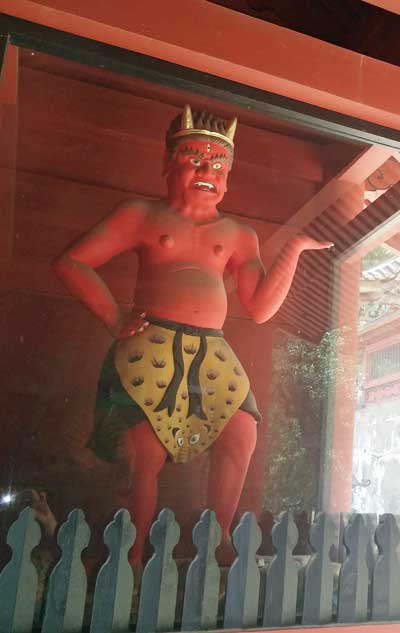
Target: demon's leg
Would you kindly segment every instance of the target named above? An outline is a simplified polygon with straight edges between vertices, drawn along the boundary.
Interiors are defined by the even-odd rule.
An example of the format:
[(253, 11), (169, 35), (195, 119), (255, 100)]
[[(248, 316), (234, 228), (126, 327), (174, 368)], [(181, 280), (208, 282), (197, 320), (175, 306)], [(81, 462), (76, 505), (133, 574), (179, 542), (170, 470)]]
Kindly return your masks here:
[(238, 505), (251, 457), (255, 447), (257, 436), (255, 419), (248, 413), (240, 410), (235, 413), (211, 448), (209, 481), (208, 488), (208, 507), (215, 511), (217, 518), (222, 530), (222, 544), (220, 550), (220, 559), (231, 557), (232, 551), (230, 545), (230, 529), (233, 518)]
[(129, 559), (132, 565), (141, 566), (144, 546), (156, 509), (158, 490), (158, 475), (166, 461), (167, 453), (150, 426), (149, 422), (143, 422), (131, 428), (125, 435), (124, 450), (125, 457), (130, 467), (132, 486), (128, 494), (122, 501), (129, 511), (137, 530), (135, 543), (129, 555)]

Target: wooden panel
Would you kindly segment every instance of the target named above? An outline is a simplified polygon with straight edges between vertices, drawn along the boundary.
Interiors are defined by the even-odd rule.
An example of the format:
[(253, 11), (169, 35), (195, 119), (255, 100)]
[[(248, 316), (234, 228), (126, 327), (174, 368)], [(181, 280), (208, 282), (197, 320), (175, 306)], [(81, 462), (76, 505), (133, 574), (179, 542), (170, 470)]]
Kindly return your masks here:
[[(18, 290), (33, 293), (61, 296), (69, 296), (55, 276), (50, 261), (42, 261), (27, 257), (19, 256), (9, 262), (0, 273), (0, 287), (5, 291)], [(131, 304), (136, 280), (136, 269), (135, 260), (130, 259), (131, 265), (127, 268), (127, 258), (135, 258), (134, 254), (123, 254), (124, 262), (119, 263), (117, 258), (98, 270), (109, 287), (118, 302)], [(121, 269), (130, 268), (131, 272), (121, 275)], [(118, 268), (115, 274), (115, 267)]]
[(324, 176), (321, 158), (321, 148), (319, 144), (303, 141), (255, 127), (251, 127), (241, 124), (239, 119), (238, 129), (235, 139), (236, 154), (235, 159), (240, 166), (244, 163), (256, 164), (281, 173), (290, 175), (290, 177), (318, 183), (322, 182)]
[[(127, 192), (63, 179), (55, 177), (27, 172), (19, 171), (17, 175), (16, 206), (16, 220), (20, 222), (19, 226), (26, 221), (36, 222), (66, 231), (75, 231), (81, 233), (90, 228), (107, 214), (115, 204), (130, 197)], [(257, 232), (261, 244), (280, 227), (280, 223), (276, 223), (246, 216), (246, 209), (239, 209), (239, 213), (230, 213), (227, 209), (222, 209), (227, 215), (252, 226)]]
[[(134, 141), (136, 137), (143, 137), (154, 146), (163, 150), (165, 132), (172, 118), (181, 112), (182, 103), (178, 107), (171, 105), (155, 95), (152, 99), (105, 87), (21, 66), (20, 74), (21, 124), (30, 118), (50, 128), (49, 114), (54, 122), (72, 130), (111, 136)], [(289, 172), (293, 177), (321, 183), (323, 175), (319, 145), (248, 125), (240, 124), (240, 120), (236, 140), (237, 153), (236, 160), (240, 162), (259, 163), (276, 171)], [(220, 105), (217, 112), (221, 112)]]
[[(189, 102), (194, 110), (208, 110), (227, 118), (238, 116), (241, 130), (243, 125), (247, 127), (267, 130), (293, 138), (301, 139), (318, 145), (327, 141), (326, 135), (319, 133), (315, 130), (298, 125), (295, 121), (286, 121), (239, 105), (220, 101), (211, 97), (191, 92), (187, 92), (172, 86), (156, 84), (133, 76), (118, 74), (105, 69), (90, 66), (21, 48), (20, 55), (20, 61), (21, 65), (38, 70), (100, 86), (157, 101), (170, 104), (178, 109), (182, 109), (182, 103)], [(306, 155), (306, 164), (309, 159)], [(317, 168), (320, 163), (317, 159)]]
[[(157, 197), (165, 195), (165, 184), (161, 174), (163, 154), (163, 139), (168, 122), (179, 110), (167, 104), (26, 68), (21, 68), (18, 164), (19, 169), (105, 187)], [(322, 169), (319, 146), (300, 140), (246, 126), (239, 126), (235, 165), (230, 180), (230, 191), (221, 207), (227, 211), (283, 222), (313, 195), (322, 179)]]
[(15, 225), (14, 257), (22, 256), (31, 257), (41, 260), (50, 260), (65, 250), (66, 246), (78, 237), (81, 232), (70, 229), (61, 229), (50, 226), (37, 219), (34, 216), (28, 219), (24, 218), (16, 218)]
[[(8, 261), (12, 254), (13, 235), (14, 227), (14, 212), (15, 190), (15, 171), (13, 167), (9, 168), (0, 167), (0, 206), (1, 210), (0, 217), (0, 262)], [(3, 107), (0, 104), (0, 109)]]
[(76, 231), (81, 233), (87, 230), (100, 220), (119, 202), (127, 198), (129, 194), (123, 191), (100, 187), (44, 175), (18, 171), (16, 187), (16, 217), (21, 221), (30, 219), (55, 228)]
[(18, 164), (20, 168), (105, 186), (161, 196), (163, 189), (161, 173), (163, 151), (162, 144), (164, 130), (172, 110), (166, 106), (165, 113), (155, 117), (148, 101), (129, 97), (129, 95), (31, 70), (21, 68), (20, 89), (21, 110), (20, 116)]
[(241, 164), (233, 168), (231, 177), (228, 183), (228, 191), (221, 206), (228, 211), (265, 220), (269, 222), (286, 223), (296, 211), (313, 197), (317, 190), (315, 183), (294, 178), (286, 172), (274, 172), (252, 164)]
[(0, 209), (0, 262), (10, 259), (12, 252), (12, 237), (14, 218), (15, 178), (15, 174), (17, 139), (17, 100), (18, 60), (18, 49), (12, 45), (7, 45), (0, 84)]

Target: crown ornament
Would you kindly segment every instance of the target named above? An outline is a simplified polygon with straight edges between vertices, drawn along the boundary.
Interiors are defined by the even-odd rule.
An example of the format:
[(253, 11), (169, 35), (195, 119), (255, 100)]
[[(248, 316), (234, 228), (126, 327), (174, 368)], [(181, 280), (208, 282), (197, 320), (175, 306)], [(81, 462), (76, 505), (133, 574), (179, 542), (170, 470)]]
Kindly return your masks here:
[(190, 105), (186, 104), (184, 108), (181, 119), (181, 128), (171, 136), (174, 138), (178, 138), (191, 135), (204, 135), (213, 138), (217, 138), (224, 141), (233, 149), (234, 145), (234, 141), (233, 141), (237, 125), (237, 119), (236, 117), (232, 119), (227, 123), (223, 132), (217, 129), (209, 129), (198, 127), (194, 127), (193, 117)]

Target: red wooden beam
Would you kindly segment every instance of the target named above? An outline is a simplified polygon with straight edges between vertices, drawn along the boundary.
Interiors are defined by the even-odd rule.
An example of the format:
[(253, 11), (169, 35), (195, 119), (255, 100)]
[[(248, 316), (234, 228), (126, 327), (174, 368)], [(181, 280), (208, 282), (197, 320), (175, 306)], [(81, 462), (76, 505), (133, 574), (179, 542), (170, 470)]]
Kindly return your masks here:
[(391, 12), (400, 14), (400, 5), (399, 0), (363, 0), (363, 1), (381, 8)]
[(400, 130), (400, 68), (326, 43), (316, 39), (202, 0), (171, 0), (158, 4), (155, 11), (153, 3), (137, 2), (133, 12), (131, 0), (120, 0), (117, 4), (102, 0), (87, 0), (83, 3), (72, 3), (68, 0), (0, 0), (0, 11), (10, 15), (152, 56), (198, 70), (348, 115)]

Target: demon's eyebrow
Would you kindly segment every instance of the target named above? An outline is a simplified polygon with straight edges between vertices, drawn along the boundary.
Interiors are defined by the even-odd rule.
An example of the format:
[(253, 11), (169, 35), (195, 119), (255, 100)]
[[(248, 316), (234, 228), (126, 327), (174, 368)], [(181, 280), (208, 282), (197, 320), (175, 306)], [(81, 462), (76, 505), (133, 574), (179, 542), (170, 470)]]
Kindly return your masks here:
[(228, 162), (228, 159), (226, 155), (224, 154), (215, 154), (217, 155), (212, 155), (210, 158), (210, 160), (215, 161)]
[(197, 149), (193, 148), (189, 146), (186, 146), (178, 150), (178, 154), (179, 153), (183, 155), (193, 154), (199, 156), (200, 158), (204, 158), (204, 153), (201, 152)]

